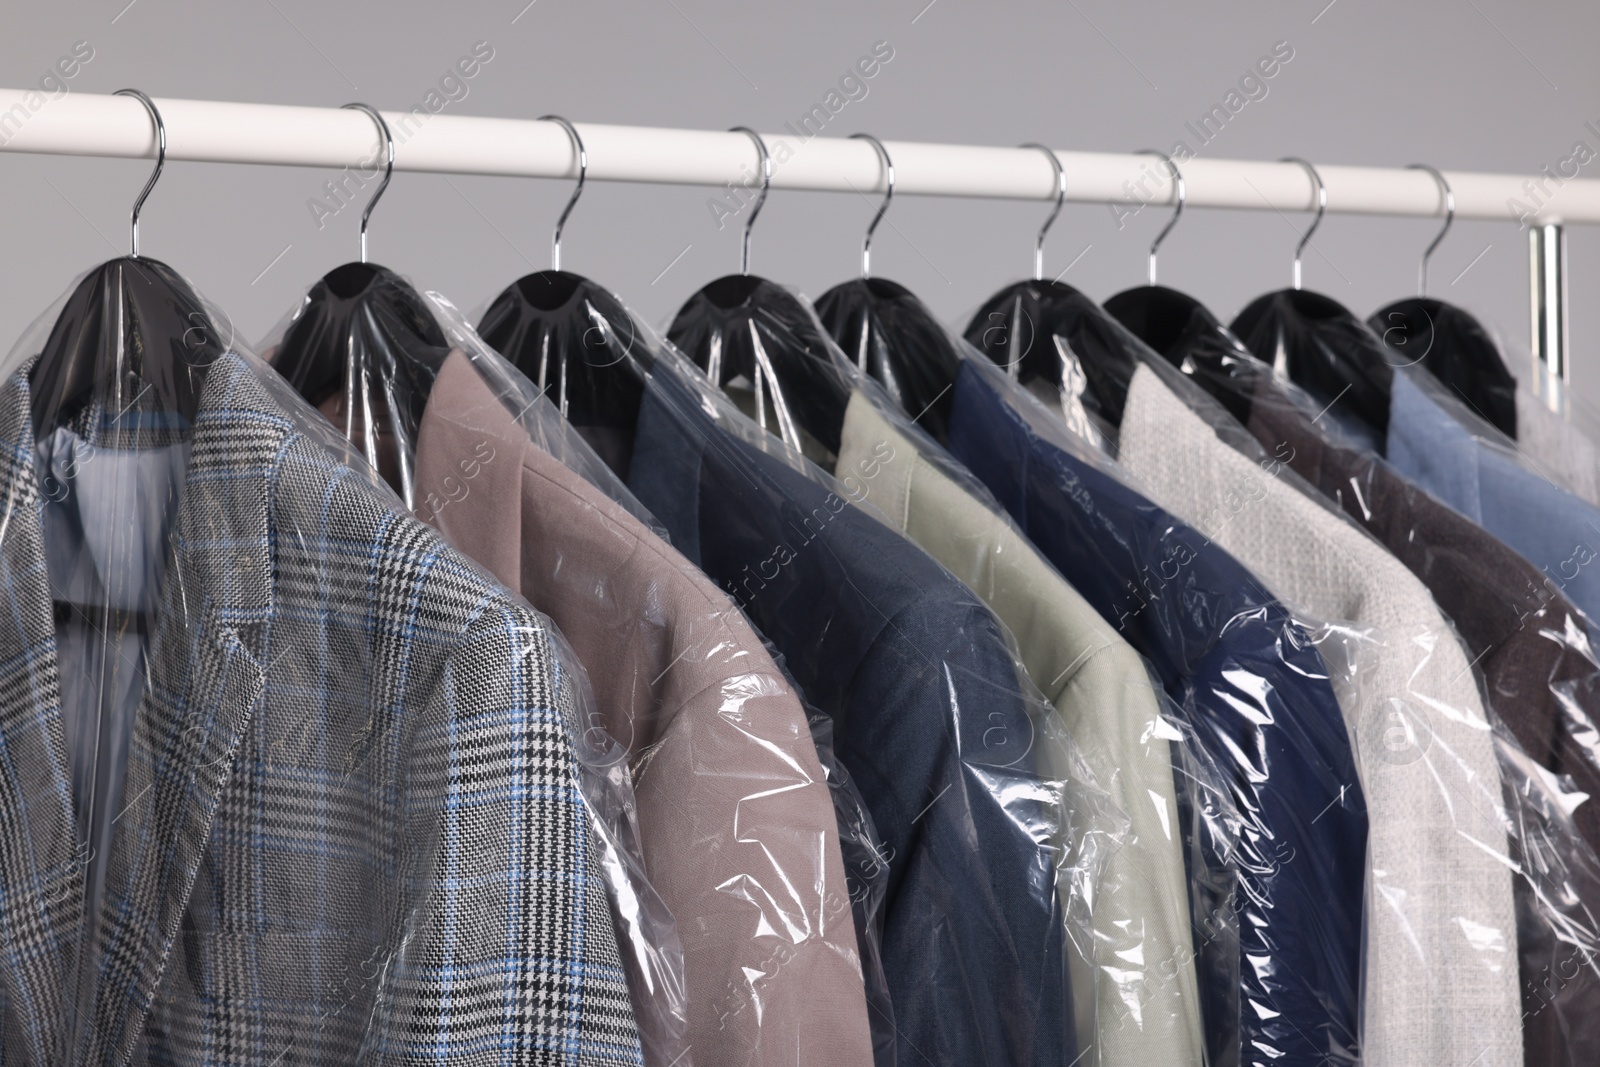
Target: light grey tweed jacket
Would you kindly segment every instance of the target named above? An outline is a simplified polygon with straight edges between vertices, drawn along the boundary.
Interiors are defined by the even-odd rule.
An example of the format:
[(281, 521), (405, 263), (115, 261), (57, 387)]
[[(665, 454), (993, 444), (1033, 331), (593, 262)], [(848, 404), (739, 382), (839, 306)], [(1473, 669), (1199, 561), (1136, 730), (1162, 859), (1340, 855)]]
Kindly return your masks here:
[(637, 1064), (640, 1047), (569, 740), (574, 684), (561, 667), (547, 620), (518, 603), (302, 430), (301, 414), (262, 363), (230, 353), (211, 366), (200, 402), (142, 702), (137, 711), (101, 909), (88, 917), (60, 709), (60, 686), (25, 367), (0, 386), (0, 1034), (0, 1064), (489, 1064)]
[(1514, 1067), (1522, 1063), (1516, 927), (1500, 778), (1491, 735), (1470, 664), (1454, 631), (1417, 578), (1366, 534), (1278, 478), (1270, 456), (1266, 468), (1231, 447), (1179, 396), (1147, 367), (1139, 367), (1130, 386), (1120, 434), (1120, 459), (1159, 504), (1184, 518), (1253, 571), (1281, 601), (1326, 623), (1354, 625), (1377, 643), (1354, 678), (1334, 667), (1336, 690), (1356, 747), (1370, 821), (1362, 1063), (1375, 1067), (1445, 1064)]

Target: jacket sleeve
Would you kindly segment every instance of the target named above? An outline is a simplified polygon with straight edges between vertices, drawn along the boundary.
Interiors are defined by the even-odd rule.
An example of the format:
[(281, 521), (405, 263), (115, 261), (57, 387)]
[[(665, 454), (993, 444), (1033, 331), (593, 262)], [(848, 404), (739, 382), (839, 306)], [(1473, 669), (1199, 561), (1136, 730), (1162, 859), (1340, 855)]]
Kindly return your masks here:
[(369, 1060), (384, 1064), (481, 1062), (490, 1056), (521, 1064), (601, 1065), (642, 1063), (640, 1039), (605, 892), (588, 809), (579, 790), (574, 746), (575, 680), (557, 654), (558, 641), (547, 619), (504, 603), (479, 615), (438, 677), (422, 718), (410, 739), (402, 877), (407, 887), (401, 937), (389, 959), (372, 961), (382, 983)]
[(1077, 1054), (1051, 837), (1060, 819), (1056, 791), (1036, 773), (1038, 739), (1023, 696), (1023, 687), (993, 616), (976, 601), (940, 613), (920, 604), (887, 620), (850, 689), (850, 721), (840, 733), (842, 755), (870, 799), (890, 866), (883, 958), (903, 1049), (912, 1045), (933, 1063), (1067, 1064)]

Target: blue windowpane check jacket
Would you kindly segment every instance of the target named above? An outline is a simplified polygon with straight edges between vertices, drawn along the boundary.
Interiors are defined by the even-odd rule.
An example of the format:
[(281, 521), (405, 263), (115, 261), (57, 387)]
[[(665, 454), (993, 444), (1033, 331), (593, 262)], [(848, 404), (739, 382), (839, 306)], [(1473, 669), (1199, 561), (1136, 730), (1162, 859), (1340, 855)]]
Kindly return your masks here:
[[(103, 900), (94, 916), (76, 836), (58, 654), (26, 366), (0, 384), (0, 937), (0, 1063), (308, 1066), (312, 1064), (641, 1064), (642, 1056), (574, 749), (576, 682), (560, 663), (553, 629), (306, 432), (318, 419), (265, 364), (230, 353), (210, 365), (197, 411), (143, 693), (131, 726), (123, 801), (105, 868)], [(154, 445), (121, 411), (79, 427), (93, 448), (147, 450)]]
[(832, 717), (837, 757), (858, 785), (885, 846), (888, 880), (882, 943), (902, 1065), (1062, 1065), (1077, 1056), (1066, 982), (1062, 921), (1056, 904), (1047, 794), (1034, 772), (1032, 727), (1003, 630), (980, 600), (910, 542), (782, 462), (715, 426), (684, 385), (659, 372), (649, 380), (637, 426), (628, 486), (669, 530), (675, 546), (727, 589), (782, 655), (809, 702)]
[[(1240, 564), (1201, 535), (1094, 466), (1039, 437), (975, 367), (965, 363), (958, 374), (948, 432), (950, 450), (991, 489), (1029, 537), (1086, 599), (1148, 659), (1229, 782), (1244, 825), (1239, 844), (1237, 1019), (1217, 1017), (1228, 1009), (1215, 984), (1202, 994), (1214, 1062), (1228, 1062), (1235, 1032), (1243, 1064), (1312, 1065), (1343, 1061), (1357, 1043), (1366, 817), (1346, 728), (1320, 656), (1303, 631)], [(1210, 927), (1196, 932), (1202, 954), (1217, 935)]]

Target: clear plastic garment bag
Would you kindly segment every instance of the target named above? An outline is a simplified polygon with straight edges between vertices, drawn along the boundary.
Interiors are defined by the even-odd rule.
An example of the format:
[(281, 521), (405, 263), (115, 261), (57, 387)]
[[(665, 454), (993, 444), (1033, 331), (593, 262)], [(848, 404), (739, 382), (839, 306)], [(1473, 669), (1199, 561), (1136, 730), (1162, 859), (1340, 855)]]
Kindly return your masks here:
[[(130, 257), (94, 270), (19, 342), (1, 370), (7, 506), (0, 524), (0, 567), (12, 607), (0, 629), (12, 673), (1, 728), (13, 767), (0, 802), (20, 848), (0, 867), (13, 937), (4, 1007), (6, 1052), (34, 1063), (202, 1062), (224, 1046), (238, 1063), (404, 1062), (425, 1052), (437, 1062), (471, 1062), (488, 1042), (520, 1049), (529, 1058), (560, 1040), (588, 1063), (635, 1063), (640, 1043), (606, 895), (596, 824), (606, 808), (602, 753), (584, 743), (588, 685), (556, 630), (411, 517), (328, 425), (238, 341), (230, 323), (161, 262)], [(537, 942), (569, 978), (556, 983), (526, 947)], [(512, 786), (483, 792), (470, 783), (483, 774)]]

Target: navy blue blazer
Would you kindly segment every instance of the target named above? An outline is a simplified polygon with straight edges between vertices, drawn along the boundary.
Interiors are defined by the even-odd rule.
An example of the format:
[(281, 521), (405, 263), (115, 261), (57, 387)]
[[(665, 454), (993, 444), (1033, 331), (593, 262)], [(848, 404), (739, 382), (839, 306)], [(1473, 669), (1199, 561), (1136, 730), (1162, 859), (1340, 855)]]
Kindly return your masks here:
[(1077, 1056), (1050, 839), (1050, 798), (1036, 774), (1031, 721), (1002, 628), (979, 599), (912, 543), (776, 458), (718, 428), (683, 385), (658, 372), (649, 381), (637, 425), (628, 486), (669, 530), (674, 545), (728, 591), (784, 658), (807, 701), (833, 719), (835, 753), (862, 793), (883, 842), (888, 881), (881, 943), (902, 1065), (1064, 1064)]
[[(1086, 599), (1148, 659), (1226, 779), (1244, 823), (1237, 860), (1238, 1004), (1234, 1007), (1214, 977), (1216, 964), (1202, 957), (1203, 1008), (1214, 1061), (1310, 1066), (1342, 1061), (1356, 1049), (1367, 819), (1346, 728), (1323, 662), (1305, 633), (1242, 565), (1198, 533), (1095, 466), (1040, 438), (974, 366), (965, 363), (958, 374), (948, 432), (950, 449), (1001, 501), (1029, 537)], [(1195, 936), (1202, 955), (1217, 945), (1218, 924), (1203, 921)], [(1240, 1060), (1228, 1048), (1237, 1033)]]

